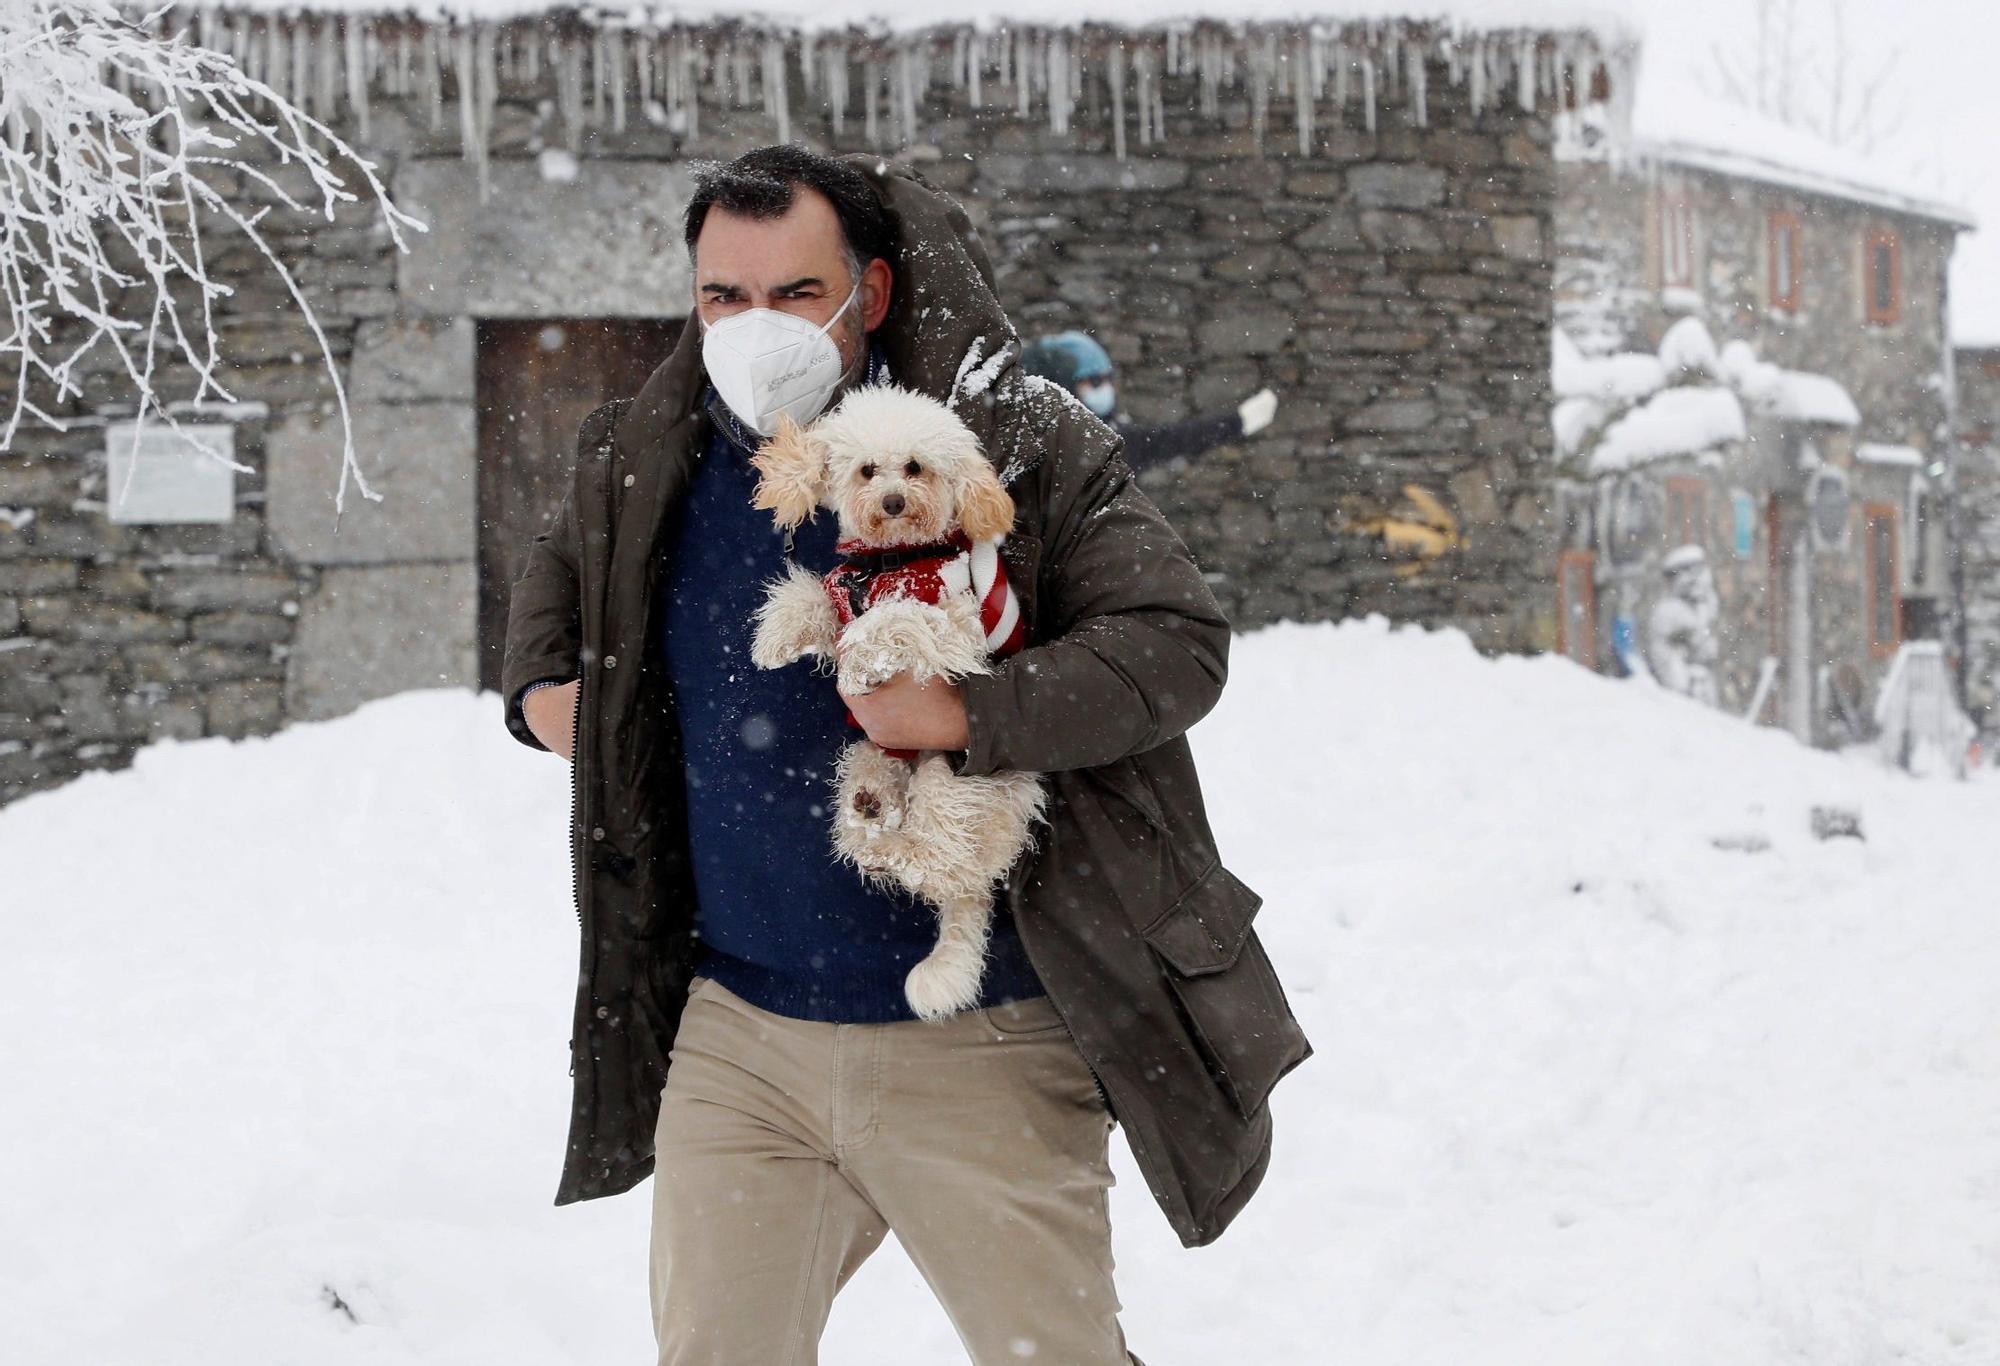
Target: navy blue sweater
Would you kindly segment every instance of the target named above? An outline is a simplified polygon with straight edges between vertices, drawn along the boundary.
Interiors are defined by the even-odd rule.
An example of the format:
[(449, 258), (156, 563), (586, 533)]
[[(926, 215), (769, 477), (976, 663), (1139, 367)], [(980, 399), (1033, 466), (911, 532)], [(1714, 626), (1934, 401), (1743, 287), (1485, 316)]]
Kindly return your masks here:
[[(843, 1022), (884, 1022), (914, 1018), (903, 995), (903, 978), (936, 942), (934, 910), (904, 895), (875, 891), (833, 855), (830, 836), (832, 781), (837, 754), (861, 733), (850, 727), (833, 681), (806, 660), (778, 670), (759, 670), (748, 659), (754, 614), (769, 581), (784, 571), (783, 537), (750, 501), (757, 477), (727, 409), (710, 398), (714, 431), (668, 530), (661, 572), (664, 604), (661, 650), (676, 694), (686, 753), (686, 785), (702, 972), (758, 1007), (793, 1018)], [(1004, 906), (997, 906), (992, 951), (984, 977), (982, 1005), (1043, 994)], [(794, 559), (817, 574), (834, 566), (835, 522), (823, 513), (795, 535)]]

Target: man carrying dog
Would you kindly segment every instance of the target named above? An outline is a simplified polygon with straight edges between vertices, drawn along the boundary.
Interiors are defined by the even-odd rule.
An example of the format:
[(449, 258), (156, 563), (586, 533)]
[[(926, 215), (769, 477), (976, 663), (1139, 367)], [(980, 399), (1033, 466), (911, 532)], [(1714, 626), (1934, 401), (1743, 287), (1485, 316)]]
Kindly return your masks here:
[[(652, 1285), (661, 1363), (809, 1363), (839, 1287), (893, 1229), (981, 1366), (1030, 1358), (1076, 1366), (1129, 1361), (1111, 1282), (1108, 1127), (1121, 1123), (1154, 1196), (1188, 1245), (1215, 1239), (1256, 1189), (1270, 1156), (1270, 1088), (1309, 1052), (1250, 924), (1259, 899), (1218, 863), (1184, 733), (1216, 701), (1225, 675), (1228, 627), (1180, 541), (1132, 481), (1111, 433), (1056, 387), (1023, 375), (984, 253), (961, 209), (911, 173), (871, 157), (834, 160), (782, 146), (750, 153), (703, 176), (687, 211), (696, 318), (639, 395), (585, 420), (574, 483), (552, 528), (536, 540), (511, 602), (504, 693), (513, 734), (573, 759), (573, 844), (583, 956), (572, 1043), (575, 1098), (558, 1204), (619, 1193), (655, 1171)], [(751, 454), (782, 416), (809, 423), (851, 387), (890, 380), (949, 403), (974, 430), (1016, 502), (1016, 528), (1001, 551), (1027, 625), (1028, 646), (982, 677), (916, 686), (905, 675), (851, 698), (806, 669), (755, 670), (747, 657), (756, 603), (789, 559), (824, 570), (834, 558), (828, 519), (782, 539), (751, 505)], [(928, 910), (870, 890), (831, 855), (825, 805), (848, 713), (883, 748), (946, 751), (964, 773), (1022, 770), (1048, 775), (1049, 820), (996, 895), (994, 938), (978, 1007), (936, 1023), (912, 1019), (901, 983), (936, 935)]]

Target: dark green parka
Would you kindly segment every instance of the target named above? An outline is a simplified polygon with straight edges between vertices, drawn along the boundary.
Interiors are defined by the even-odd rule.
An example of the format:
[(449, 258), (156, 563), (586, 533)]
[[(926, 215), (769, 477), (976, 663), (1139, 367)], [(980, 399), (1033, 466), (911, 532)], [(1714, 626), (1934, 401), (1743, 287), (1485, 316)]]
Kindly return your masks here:
[[(1181, 541), (1133, 481), (1111, 432), (1062, 391), (1015, 368), (1016, 338), (993, 291), (991, 268), (961, 208), (902, 167), (856, 157), (898, 224), (900, 251), (892, 311), (876, 335), (898, 382), (949, 402), (978, 434), (1016, 499), (1019, 520), (1002, 553), (1029, 624), (1030, 645), (991, 675), (962, 682), (971, 736), (962, 771), (1027, 770), (1049, 775), (1049, 821), (1004, 890), (1031, 962), (1105, 1091), (1154, 1195), (1186, 1244), (1211, 1242), (1256, 1189), (1270, 1156), (1270, 1088), (1310, 1052), (1251, 924), (1260, 899), (1219, 863), (1184, 732), (1216, 703), (1225, 678), (1229, 628)], [(691, 969), (693, 916), (678, 710), (655, 649), (662, 528), (707, 440), (698, 329), (692, 326), (635, 399), (601, 408), (584, 423), (574, 484), (554, 525), (536, 541), (512, 596), (503, 684), (511, 732), (534, 745), (518, 706), (520, 690), (539, 679), (581, 677), (573, 832), (582, 955), (572, 1046), (573, 1114), (558, 1204), (623, 1192), (651, 1171), (653, 1125)]]

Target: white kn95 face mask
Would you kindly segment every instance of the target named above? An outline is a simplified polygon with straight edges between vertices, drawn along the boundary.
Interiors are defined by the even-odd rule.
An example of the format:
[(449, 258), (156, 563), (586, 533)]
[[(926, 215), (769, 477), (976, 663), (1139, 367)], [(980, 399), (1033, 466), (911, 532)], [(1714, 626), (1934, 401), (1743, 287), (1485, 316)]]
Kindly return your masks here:
[(838, 346), (829, 332), (858, 298), (859, 283), (824, 326), (772, 308), (751, 308), (707, 326), (702, 344), (703, 361), (710, 381), (723, 401), (740, 421), (763, 436), (773, 435), (782, 416), (803, 426), (819, 416), (841, 381), (843, 371)]

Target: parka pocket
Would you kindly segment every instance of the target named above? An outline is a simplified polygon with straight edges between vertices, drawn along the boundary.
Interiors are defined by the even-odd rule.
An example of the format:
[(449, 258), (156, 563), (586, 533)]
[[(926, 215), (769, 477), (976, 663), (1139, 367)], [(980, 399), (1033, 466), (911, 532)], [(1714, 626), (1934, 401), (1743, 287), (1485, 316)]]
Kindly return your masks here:
[(1276, 1082), (1303, 1057), (1303, 1041), (1270, 961), (1250, 928), (1262, 899), (1217, 861), (1143, 932), (1147, 942), (1166, 967), (1164, 975), (1194, 1045), (1217, 1085), (1246, 1120), (1258, 1114)]

